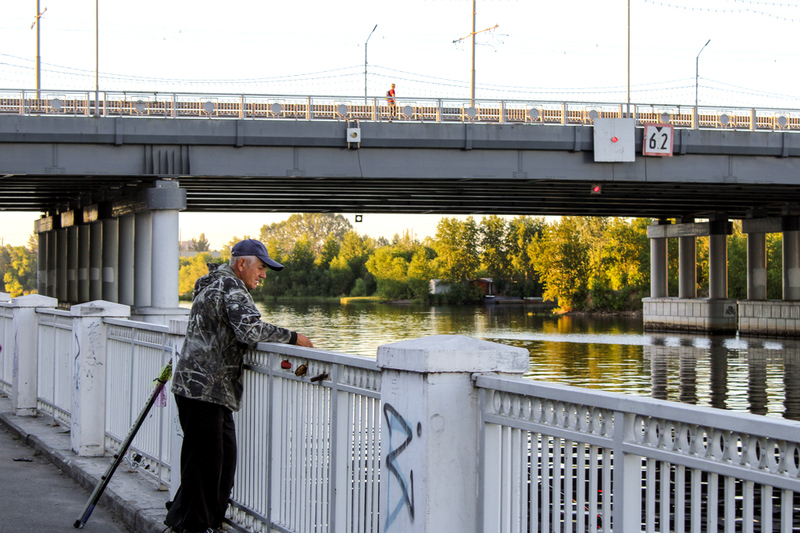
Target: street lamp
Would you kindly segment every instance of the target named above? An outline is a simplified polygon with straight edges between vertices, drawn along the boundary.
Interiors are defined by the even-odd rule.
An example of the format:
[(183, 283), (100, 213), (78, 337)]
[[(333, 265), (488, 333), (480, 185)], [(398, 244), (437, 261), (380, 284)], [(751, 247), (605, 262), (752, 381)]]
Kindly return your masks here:
[(365, 90), (365, 106), (367, 103), (367, 50), (368, 42), (371, 36), (374, 32), (377, 27), (377, 23), (365, 42), (365, 55), (364, 68)]
[(96, 54), (95, 61), (96, 65), (95, 72), (95, 116), (99, 116), (99, 44), (99, 0), (95, 0), (95, 24), (95, 42)]
[(698, 105), (698, 97), (699, 75), (699, 57), (702, 52), (705, 48), (710, 42), (710, 38), (701, 49), (698, 53), (696, 57), (696, 77), (695, 106), (695, 110)]

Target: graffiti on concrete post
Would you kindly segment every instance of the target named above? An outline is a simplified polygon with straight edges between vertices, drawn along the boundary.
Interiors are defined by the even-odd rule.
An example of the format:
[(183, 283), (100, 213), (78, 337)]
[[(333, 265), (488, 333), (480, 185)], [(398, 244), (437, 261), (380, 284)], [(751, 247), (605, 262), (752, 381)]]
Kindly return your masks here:
[[(389, 471), (400, 486), (401, 496), (393, 508), (390, 493), (392, 482), (390, 478), (387, 489), (388, 515), (385, 523), (384, 532), (388, 532), (403, 507), (407, 507), (411, 523), (414, 521), (414, 493), (413, 470), (409, 470), (408, 477), (401, 471), (396, 458), (404, 452), (413, 439), (413, 429), (391, 404), (384, 404), (383, 410), (388, 429), (389, 437), (388, 447), (389, 451), (386, 457), (386, 464)], [(392, 442), (395, 431), (399, 432), (403, 440), (395, 449)], [(417, 435), (421, 434), (421, 425), (417, 429)]]

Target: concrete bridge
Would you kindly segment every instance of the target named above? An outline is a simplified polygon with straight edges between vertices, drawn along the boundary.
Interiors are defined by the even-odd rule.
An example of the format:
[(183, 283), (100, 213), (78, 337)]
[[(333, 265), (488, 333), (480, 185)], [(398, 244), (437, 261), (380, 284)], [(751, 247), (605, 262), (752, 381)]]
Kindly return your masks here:
[[(42, 211), (36, 230), (40, 237), (39, 292), (73, 304), (101, 298), (129, 305), (144, 316), (177, 315), (177, 270), (161, 268), (177, 262), (178, 212), (183, 211), (418, 213), (653, 217), (660, 222), (650, 228), (652, 267), (651, 298), (645, 301), (645, 327), (785, 335), (800, 335), (800, 154), (800, 111), (633, 106), (630, 113), (619, 104), (424, 100), (400, 101), (395, 110), (374, 99), (326, 97), (104, 93), (102, 97), (53, 91), (38, 95), (25, 91), (0, 95), (0, 209)], [(733, 219), (741, 219), (748, 238), (748, 300), (739, 302), (727, 299), (727, 255), (725, 241)], [(783, 232), (783, 301), (766, 302), (766, 232)], [(710, 236), (709, 299), (695, 298), (695, 242), (697, 236)], [(666, 294), (668, 238), (680, 238), (680, 295)], [(647, 156), (649, 130), (669, 137), (669, 151)]]

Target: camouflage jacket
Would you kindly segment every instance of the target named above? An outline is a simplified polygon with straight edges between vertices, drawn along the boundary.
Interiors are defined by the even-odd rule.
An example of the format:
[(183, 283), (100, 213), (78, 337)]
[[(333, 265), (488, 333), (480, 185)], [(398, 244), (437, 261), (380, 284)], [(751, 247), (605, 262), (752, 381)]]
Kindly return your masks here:
[(177, 395), (223, 405), (235, 411), (240, 409), (243, 386), (242, 378), (244, 352), (259, 342), (296, 343), (297, 333), (275, 326), (260, 320), (260, 315), (249, 292), (243, 282), (237, 278), (228, 263), (220, 266), (209, 264), (209, 274), (198, 279), (193, 290), (193, 301), (184, 345), (174, 366), (172, 392)]

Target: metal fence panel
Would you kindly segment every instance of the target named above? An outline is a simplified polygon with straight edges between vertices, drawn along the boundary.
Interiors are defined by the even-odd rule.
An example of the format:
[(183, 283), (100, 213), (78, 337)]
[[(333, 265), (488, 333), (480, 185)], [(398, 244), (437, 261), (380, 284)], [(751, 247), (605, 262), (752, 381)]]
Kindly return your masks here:
[[(119, 448), (151, 394), (161, 370), (174, 355), (173, 341), (166, 326), (118, 319), (104, 319), (107, 326), (106, 403), (106, 448), (114, 453)], [(153, 476), (165, 488), (170, 482), (171, 437), (173, 433), (172, 420), (174, 402), (166, 402), (164, 408), (152, 408), (129, 448), (127, 462), (133, 468), (137, 468)]]
[(240, 454), (233, 496), (232, 520), (253, 531), (329, 532), (378, 532), (380, 493), (380, 375), (374, 359), (266, 344), (263, 350), (252, 350), (246, 355), (243, 407), (235, 416)]
[(12, 391), (13, 367), (14, 337), (13, 328), (13, 309), (9, 303), (0, 303), (0, 391), (10, 395)]
[(71, 426), (71, 395), (74, 370), (72, 351), (72, 317), (68, 311), (49, 309), (37, 309), (38, 323), (37, 410), (52, 417), (55, 421), (67, 427)]
[(797, 532), (800, 522), (800, 423), (644, 398), (520, 380), (482, 376), (477, 379), (483, 420), (482, 476), (481, 501), (484, 531), (694, 531), (752, 532), (756, 523), (760, 531)]

